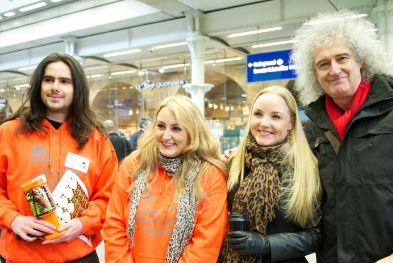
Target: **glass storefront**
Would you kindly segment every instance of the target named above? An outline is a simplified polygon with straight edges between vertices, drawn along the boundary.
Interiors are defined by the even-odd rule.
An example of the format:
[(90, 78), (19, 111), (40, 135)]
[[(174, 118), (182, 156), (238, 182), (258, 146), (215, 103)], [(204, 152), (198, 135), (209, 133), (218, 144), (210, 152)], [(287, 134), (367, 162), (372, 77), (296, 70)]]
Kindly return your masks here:
[[(191, 69), (189, 65), (161, 73), (156, 70), (148, 70), (140, 71), (133, 69), (119, 69), (115, 72), (108, 67), (85, 69), (90, 85), (90, 100), (92, 107), (98, 118), (102, 122), (108, 119), (113, 120), (120, 134), (127, 138), (138, 129), (138, 121), (140, 117), (153, 117), (157, 104), (165, 98), (177, 94), (189, 95), (181, 85), (191, 82)], [(294, 81), (275, 81), (251, 83), (246, 83), (246, 75), (244, 58), (236, 63), (210, 63), (205, 66), (205, 82), (214, 85), (205, 95), (205, 119), (212, 133), (220, 143), (221, 152), (237, 145), (243, 136), (249, 113), (248, 108), (256, 94), (265, 87), (272, 85), (281, 85), (290, 87)], [(0, 104), (0, 113), (2, 118), (9, 116), (20, 106), (23, 94), (28, 87), (18, 89), (8, 83), (8, 90), (6, 87), (0, 94), (0, 100), (5, 102)], [(27, 78), (21, 82), (28, 83), (29, 79)]]

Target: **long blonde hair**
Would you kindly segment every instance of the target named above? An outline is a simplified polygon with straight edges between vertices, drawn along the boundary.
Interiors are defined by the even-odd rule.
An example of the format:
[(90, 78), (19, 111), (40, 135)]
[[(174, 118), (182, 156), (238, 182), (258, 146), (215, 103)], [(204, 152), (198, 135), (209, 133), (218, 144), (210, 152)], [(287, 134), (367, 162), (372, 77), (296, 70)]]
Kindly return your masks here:
[(183, 149), (184, 160), (182, 165), (178, 172), (173, 176), (174, 184), (174, 200), (178, 200), (179, 193), (184, 188), (188, 172), (192, 169), (193, 162), (198, 159), (202, 161), (198, 174), (195, 179), (194, 190), (196, 200), (199, 201), (204, 197), (204, 192), (201, 183), (201, 177), (211, 163), (226, 175), (226, 166), (220, 161), (219, 154), (218, 142), (211, 134), (199, 109), (191, 99), (182, 95), (176, 95), (165, 99), (159, 104), (155, 112), (152, 128), (142, 134), (138, 140), (138, 148), (131, 155), (135, 162), (139, 162), (132, 174), (133, 182), (135, 182), (135, 176), (141, 171), (146, 169), (149, 174), (148, 182), (158, 171), (158, 159), (156, 143), (154, 138), (157, 121), (157, 116), (161, 109), (165, 107), (173, 113), (179, 126), (186, 131), (188, 139), (187, 146)]
[[(281, 202), (283, 205), (285, 216), (300, 226), (304, 227), (310, 224), (314, 224), (317, 219), (316, 216), (318, 209), (320, 209), (320, 203), (322, 190), (319, 176), (317, 160), (311, 150), (307, 142), (300, 119), (297, 109), (297, 105), (293, 96), (286, 88), (278, 86), (270, 86), (259, 92), (254, 99), (251, 106), (251, 111), (245, 131), (245, 137), (250, 133), (251, 126), (252, 110), (258, 97), (264, 94), (271, 93), (279, 95), (285, 100), (288, 107), (294, 120), (294, 126), (287, 135), (291, 138), (285, 142), (289, 144), (289, 150), (284, 160), (285, 166), (288, 165), (293, 168), (293, 173), (283, 173), (282, 184), (283, 185)], [(243, 138), (237, 151), (228, 159), (229, 167), (229, 176), (227, 184), (230, 191), (234, 186), (243, 182), (245, 166), (246, 139)]]

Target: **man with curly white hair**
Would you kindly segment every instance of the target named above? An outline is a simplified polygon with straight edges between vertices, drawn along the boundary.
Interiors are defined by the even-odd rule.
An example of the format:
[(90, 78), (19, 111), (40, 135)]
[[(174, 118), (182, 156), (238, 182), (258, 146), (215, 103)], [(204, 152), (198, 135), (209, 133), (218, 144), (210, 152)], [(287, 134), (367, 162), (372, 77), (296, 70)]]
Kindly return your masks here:
[(317, 158), (324, 194), (322, 209), (323, 215), (323, 235), (325, 244), (317, 255), (318, 262), (338, 262), (342, 263), (361, 262), (393, 262), (393, 128), (393, 63), (381, 45), (372, 23), (363, 18), (359, 18), (359, 14), (346, 10), (332, 13), (320, 13), (296, 31), (294, 38), (296, 42), (291, 57), (292, 61), (298, 66), (295, 88), (303, 104), (310, 104), (304, 108), (309, 119), (304, 127), (309, 144)]

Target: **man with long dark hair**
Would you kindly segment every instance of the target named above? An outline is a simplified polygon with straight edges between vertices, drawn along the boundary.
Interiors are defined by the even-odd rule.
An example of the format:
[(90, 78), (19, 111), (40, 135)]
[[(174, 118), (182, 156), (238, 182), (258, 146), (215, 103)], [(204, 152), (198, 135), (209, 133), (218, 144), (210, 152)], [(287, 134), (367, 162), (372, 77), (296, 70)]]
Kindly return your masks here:
[[(89, 104), (89, 92), (88, 83), (82, 67), (78, 61), (70, 55), (54, 53), (46, 57), (37, 67), (30, 81), (31, 88), (27, 91), (27, 95), (19, 109), (9, 118), (3, 121), (0, 128), (0, 226), (3, 230), (0, 245), (0, 253), (2, 257), (11, 262), (99, 262), (95, 249), (102, 240), (101, 230), (104, 222), (105, 210), (117, 170), (117, 159), (104, 127), (96, 118)], [(53, 225), (42, 219), (35, 218), (19, 186), (39, 175), (45, 175), (49, 189), (53, 191), (67, 169), (78, 176), (85, 186), (89, 199), (88, 207), (76, 218), (65, 221), (57, 230), (66, 234), (51, 240), (41, 240), (45, 235), (52, 234), (55, 229)], [(56, 207), (66, 213), (72, 213), (73, 206)], [(73, 194), (71, 186), (69, 196)]]

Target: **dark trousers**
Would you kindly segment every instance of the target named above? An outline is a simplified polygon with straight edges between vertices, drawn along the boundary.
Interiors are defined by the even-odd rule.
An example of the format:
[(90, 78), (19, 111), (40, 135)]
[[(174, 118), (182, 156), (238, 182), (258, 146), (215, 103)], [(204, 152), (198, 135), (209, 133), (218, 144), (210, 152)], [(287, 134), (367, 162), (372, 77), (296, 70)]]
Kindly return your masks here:
[[(74, 260), (65, 262), (66, 263), (100, 263), (99, 260), (98, 256), (96, 251), (94, 251), (89, 254), (79, 259)], [(2, 263), (6, 263), (5, 259), (4, 258), (0, 256), (0, 262)]]

